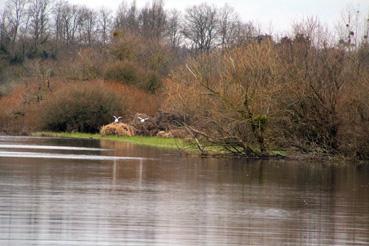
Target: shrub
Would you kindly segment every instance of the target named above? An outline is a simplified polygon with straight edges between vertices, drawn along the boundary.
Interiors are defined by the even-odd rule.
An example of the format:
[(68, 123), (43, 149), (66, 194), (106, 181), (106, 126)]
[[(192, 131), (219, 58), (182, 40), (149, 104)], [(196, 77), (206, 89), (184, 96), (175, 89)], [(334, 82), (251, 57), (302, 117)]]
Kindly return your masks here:
[(143, 85), (144, 89), (148, 91), (149, 92), (153, 93), (159, 89), (161, 87), (162, 83), (161, 79), (160, 79), (159, 75), (153, 72), (149, 74), (148, 74), (144, 84)]
[(152, 93), (156, 92), (162, 86), (162, 78), (168, 75), (170, 67), (174, 65), (174, 56), (166, 46), (157, 40), (148, 40), (142, 37), (128, 33), (123, 34), (118, 32), (114, 36), (113, 42), (110, 48), (112, 56), (112, 62), (108, 63), (105, 68), (105, 79), (115, 81), (119, 81), (148, 91)]
[(118, 81), (128, 85), (132, 85), (138, 88), (140, 88), (152, 93), (154, 93), (161, 85), (161, 80), (160, 75), (156, 73), (149, 70), (145, 71), (142, 67), (137, 64), (133, 62), (123, 61), (119, 61), (108, 65), (105, 72), (105, 79), (112, 81)]
[(86, 84), (70, 85), (53, 93), (43, 105), (44, 109), (41, 118), (42, 125), (45, 130), (58, 131), (66, 131), (91, 132), (93, 133), (98, 132), (101, 126), (110, 122), (114, 114), (124, 115), (125, 112), (124, 103), (118, 94), (104, 89), (102, 85), (91, 83)]
[(106, 68), (105, 75), (105, 79), (114, 81), (118, 81), (123, 82), (130, 85), (138, 85), (144, 76), (143, 73), (139, 67), (130, 62), (117, 62), (110, 65)]

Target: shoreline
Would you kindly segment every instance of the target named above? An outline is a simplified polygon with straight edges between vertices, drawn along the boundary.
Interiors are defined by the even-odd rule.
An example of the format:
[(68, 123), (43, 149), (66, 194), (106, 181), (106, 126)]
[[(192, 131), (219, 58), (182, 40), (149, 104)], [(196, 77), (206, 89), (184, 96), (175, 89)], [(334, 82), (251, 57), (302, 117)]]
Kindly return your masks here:
[(51, 132), (35, 132), (30, 134), (30, 136), (37, 137), (52, 137), (59, 138), (82, 139), (105, 140), (109, 141), (134, 144), (134, 145), (154, 148), (171, 151), (176, 151), (183, 154), (198, 156), (204, 158), (208, 157), (221, 158), (239, 158), (260, 160), (267, 159), (288, 159), (287, 154), (282, 151), (273, 151), (271, 156), (259, 157), (239, 157), (226, 153), (218, 147), (209, 147), (207, 150), (207, 154), (203, 154), (196, 146), (196, 144), (190, 142), (180, 138), (167, 138), (152, 136), (134, 136), (130, 137), (126, 136), (104, 136), (100, 134), (82, 133)]
[(75, 133), (53, 132), (37, 132), (29, 134), (30, 136), (39, 137), (52, 137), (61, 138), (82, 139), (105, 140), (110, 141), (127, 143), (134, 144), (139, 146), (143, 146), (156, 148), (161, 149), (174, 150), (188, 152), (192, 152), (196, 151), (192, 147), (190, 143), (186, 143), (184, 140), (177, 138), (163, 138), (159, 137), (137, 136), (130, 137), (112, 136), (103, 136), (97, 133), (96, 134), (82, 133)]
[(218, 148), (210, 149), (208, 155), (202, 155), (195, 145), (185, 141), (185, 140), (178, 138), (165, 138), (159, 137), (137, 136), (131, 137), (109, 136), (103, 136), (99, 134), (77, 133), (53, 132), (37, 132), (29, 134), (30, 136), (39, 137), (53, 137), (60, 138), (83, 139), (104, 140), (118, 142), (129, 143), (134, 145), (154, 148), (171, 151), (176, 151), (183, 154), (194, 155), (201, 157), (218, 158), (243, 158), (246, 160), (280, 160), (303, 161), (323, 161), (341, 163), (345, 163), (348, 161), (352, 161), (360, 163), (364, 161), (347, 159), (340, 156), (332, 156), (320, 153), (303, 153), (295, 151), (271, 151), (271, 156), (259, 157), (239, 157), (222, 153)]
[(38, 137), (55, 137), (60, 138), (83, 139), (105, 140), (110, 141), (134, 144), (138, 146), (142, 146), (173, 151), (177, 151), (185, 154), (199, 156), (199, 157), (230, 158), (241, 158), (249, 160), (282, 160), (280, 159), (289, 160), (327, 160), (328, 158), (321, 155), (294, 153), (290, 153), (287, 151), (271, 151), (271, 156), (251, 157), (239, 157), (231, 155), (221, 151), (219, 148), (215, 148), (209, 149), (206, 155), (202, 154), (197, 148), (196, 145), (179, 138), (166, 138), (158, 137), (138, 136), (130, 137), (108, 136), (103, 136), (97, 133), (96, 134), (84, 133), (76, 133), (54, 132), (36, 132), (31, 134), (31, 136)]

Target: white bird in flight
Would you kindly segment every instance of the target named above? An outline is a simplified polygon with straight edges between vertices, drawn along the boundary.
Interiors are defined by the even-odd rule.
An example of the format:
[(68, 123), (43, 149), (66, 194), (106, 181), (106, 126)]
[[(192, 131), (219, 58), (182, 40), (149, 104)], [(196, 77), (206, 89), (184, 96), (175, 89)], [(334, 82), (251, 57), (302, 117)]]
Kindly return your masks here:
[(114, 123), (119, 123), (119, 120), (123, 118), (121, 117), (113, 116), (115, 120), (114, 119)]
[(149, 118), (136, 117), (140, 120), (141, 123), (145, 123)]

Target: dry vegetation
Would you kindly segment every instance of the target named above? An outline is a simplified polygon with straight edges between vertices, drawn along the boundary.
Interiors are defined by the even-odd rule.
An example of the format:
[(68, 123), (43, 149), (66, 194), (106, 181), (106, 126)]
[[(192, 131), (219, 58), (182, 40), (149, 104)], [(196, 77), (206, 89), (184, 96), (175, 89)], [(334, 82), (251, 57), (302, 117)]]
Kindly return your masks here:
[[(227, 6), (220, 9), (204, 4), (187, 9), (184, 14), (165, 11), (162, 1), (155, 1), (140, 10), (134, 5), (122, 4), (114, 17), (109, 11), (102, 10), (98, 12), (64, 2), (52, 3), (47, 0), (9, 0), (0, 22), (0, 131), (7, 133), (24, 133), (41, 130), (97, 133), (102, 126), (112, 122), (112, 115), (124, 116), (123, 122), (129, 122), (136, 113), (152, 116), (160, 111), (164, 115), (175, 116), (176, 129), (180, 125), (186, 136), (191, 136), (202, 152), (215, 147), (240, 156), (257, 157), (270, 156), (271, 150), (286, 149), (364, 159), (369, 159), (369, 19), (365, 30), (362, 34), (354, 33), (353, 16), (344, 21), (339, 39), (332, 39), (327, 31), (313, 18), (294, 26), (293, 34), (277, 40), (269, 35), (262, 35), (252, 23), (242, 23), (234, 9)], [(37, 8), (40, 15), (35, 15), (29, 10)], [(15, 10), (19, 10), (24, 16), (15, 15)]]
[(323, 46), (318, 48), (312, 45), (309, 37), (299, 34), (293, 39), (276, 44), (269, 41), (253, 42), (230, 50), (216, 52), (189, 60), (187, 64), (174, 72), (167, 83), (168, 97), (163, 107), (168, 111), (185, 114), (193, 122), (187, 127), (207, 145), (223, 146), (229, 151), (239, 155), (252, 156), (268, 155), (268, 150), (279, 148), (297, 148), (302, 151), (315, 151), (328, 154), (343, 154), (353, 157), (363, 158), (367, 156), (369, 137), (367, 129), (369, 72), (367, 61), (362, 58), (365, 47), (358, 51), (349, 51), (344, 47)]
[(102, 127), (100, 131), (100, 134), (103, 136), (126, 136), (130, 137), (135, 136), (135, 131), (133, 127), (127, 124), (121, 123), (113, 123)]

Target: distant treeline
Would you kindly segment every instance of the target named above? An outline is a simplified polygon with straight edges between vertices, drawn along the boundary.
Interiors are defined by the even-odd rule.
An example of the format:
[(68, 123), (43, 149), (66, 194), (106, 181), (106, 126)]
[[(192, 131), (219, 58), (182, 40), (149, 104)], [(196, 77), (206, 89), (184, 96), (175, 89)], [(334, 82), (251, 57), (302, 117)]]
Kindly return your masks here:
[(258, 32), (257, 28), (250, 23), (242, 23), (236, 12), (230, 7), (217, 8), (206, 4), (195, 6), (182, 13), (176, 10), (166, 10), (162, 1), (155, 1), (148, 3), (146, 7), (138, 8), (134, 1), (130, 4), (123, 2), (117, 10), (113, 12), (105, 8), (98, 10), (88, 8), (84, 6), (74, 5), (64, 1), (36, 0), (8, 0), (1, 11), (0, 26), (0, 45), (1, 57), (13, 63), (22, 61), (26, 58), (42, 58), (55, 57), (66, 49), (82, 47), (91, 47), (107, 45), (118, 32), (128, 32), (137, 34), (149, 39), (161, 40), (173, 48), (185, 47), (203, 51), (208, 51), (215, 47), (227, 47), (233, 44), (241, 42), (255, 36)]
[[(254, 23), (241, 21), (238, 13), (231, 7), (227, 5), (220, 8), (205, 3), (191, 7), (183, 11), (166, 9), (162, 0), (154, 0), (147, 3), (145, 7), (138, 8), (134, 0), (130, 3), (123, 1), (115, 11), (104, 8), (97, 10), (79, 5), (71, 4), (67, 1), (35, 0), (8, 0), (0, 13), (0, 58), (3, 68), (7, 63), (18, 64), (23, 62), (27, 59), (39, 58), (44, 59), (51, 58), (55, 59), (65, 55), (73, 56), (82, 48), (102, 48), (110, 45), (123, 35), (134, 35), (154, 43), (158, 42), (177, 54), (177, 59), (181, 60), (187, 55), (236, 46), (253, 40), (269, 38), (279, 41), (278, 34), (273, 35), (262, 33), (259, 27)], [(368, 41), (369, 27), (369, 19), (363, 22), (360, 12), (350, 10), (345, 13), (340, 21), (334, 40), (330, 40), (331, 44), (338, 43), (342, 45), (358, 47), (362, 42)], [(305, 21), (310, 23), (302, 29), (301, 24), (294, 24), (292, 36), (301, 32), (312, 32), (320, 24), (318, 20), (312, 18)], [(321, 26), (320, 31), (327, 31)]]

